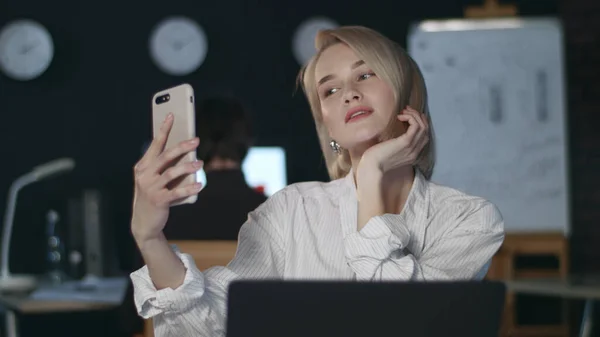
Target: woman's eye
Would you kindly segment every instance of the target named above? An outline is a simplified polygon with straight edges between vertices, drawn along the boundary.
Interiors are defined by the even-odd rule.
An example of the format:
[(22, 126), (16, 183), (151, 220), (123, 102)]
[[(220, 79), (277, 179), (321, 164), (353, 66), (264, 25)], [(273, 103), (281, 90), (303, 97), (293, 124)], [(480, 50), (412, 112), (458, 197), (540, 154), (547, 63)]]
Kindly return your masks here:
[(325, 96), (329, 96), (329, 95), (333, 94), (339, 90), (337, 88), (333, 88), (331, 89), (330, 89), (325, 92)]
[(359, 76), (359, 79), (362, 80), (370, 78), (370, 77), (376, 75), (373, 73), (365, 73), (367, 74), (363, 74)]

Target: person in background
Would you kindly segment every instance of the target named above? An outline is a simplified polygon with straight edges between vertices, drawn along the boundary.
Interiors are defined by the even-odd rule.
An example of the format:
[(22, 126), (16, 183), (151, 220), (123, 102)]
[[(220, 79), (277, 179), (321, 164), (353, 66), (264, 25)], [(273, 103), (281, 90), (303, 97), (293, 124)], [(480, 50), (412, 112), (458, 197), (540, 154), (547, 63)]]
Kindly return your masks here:
[[(252, 143), (252, 128), (244, 108), (238, 99), (226, 97), (212, 97), (198, 102), (196, 108), (196, 134), (201, 140), (197, 150), (197, 158), (203, 161), (207, 183), (195, 203), (172, 207), (164, 232), (167, 239), (172, 240), (237, 240), (239, 230), (248, 217), (248, 213), (255, 209), (266, 200), (266, 195), (248, 186), (241, 168), (243, 162)], [(206, 226), (205, 223), (218, 223), (218, 226)], [(203, 219), (201, 224), (198, 219)]]

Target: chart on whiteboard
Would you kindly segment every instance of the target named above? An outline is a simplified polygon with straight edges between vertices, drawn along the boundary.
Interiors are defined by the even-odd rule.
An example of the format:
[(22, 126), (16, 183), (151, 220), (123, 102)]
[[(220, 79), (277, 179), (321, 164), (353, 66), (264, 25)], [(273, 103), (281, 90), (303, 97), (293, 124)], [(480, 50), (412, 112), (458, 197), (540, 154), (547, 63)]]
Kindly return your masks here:
[(437, 146), (437, 161), (432, 180), (488, 199), (498, 206), (504, 218), (507, 232), (558, 230), (568, 232), (569, 226), (567, 168), (562, 40), (560, 26), (554, 21), (535, 20), (514, 25), (509, 28), (495, 29), (483, 26), (458, 29), (456, 24), (447, 29), (423, 26), (413, 29), (409, 38), (409, 52), (421, 68), (428, 88), (430, 110)]

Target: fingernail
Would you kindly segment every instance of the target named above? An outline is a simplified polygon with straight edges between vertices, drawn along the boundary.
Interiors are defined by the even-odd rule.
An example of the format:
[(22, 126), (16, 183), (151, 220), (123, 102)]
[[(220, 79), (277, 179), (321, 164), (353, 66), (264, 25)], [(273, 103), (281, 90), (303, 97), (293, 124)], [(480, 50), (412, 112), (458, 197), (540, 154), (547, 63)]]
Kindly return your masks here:
[(168, 113), (166, 117), (165, 121), (167, 121), (173, 118), (173, 113)]
[(194, 189), (196, 190), (200, 190), (202, 188), (202, 184), (200, 183), (195, 183), (194, 185)]
[(203, 167), (202, 166), (202, 162), (200, 161), (195, 161), (194, 163), (193, 161), (193, 166), (197, 168)]
[(189, 144), (190, 144), (192, 145), (197, 143), (198, 142), (198, 138), (195, 138), (191, 140), (190, 139)]

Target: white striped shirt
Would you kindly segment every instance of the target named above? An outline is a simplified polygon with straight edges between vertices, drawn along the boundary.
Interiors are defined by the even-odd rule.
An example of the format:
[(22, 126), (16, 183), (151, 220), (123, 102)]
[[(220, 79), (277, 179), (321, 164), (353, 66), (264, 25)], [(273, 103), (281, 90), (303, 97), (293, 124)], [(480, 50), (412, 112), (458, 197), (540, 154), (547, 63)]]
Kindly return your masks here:
[(240, 231), (236, 256), (227, 267), (216, 267), (200, 272), (189, 255), (177, 252), (187, 269), (183, 284), (175, 290), (168, 288), (156, 291), (146, 266), (131, 274), (138, 313), (144, 318), (153, 317), (156, 336), (225, 336), (226, 299), (228, 284), (235, 279), (274, 279), (401, 280), (452, 280), (480, 278), (480, 272), (499, 248), (504, 238), (503, 221), (498, 209), (490, 202), (428, 181), (417, 171), (412, 188), (400, 214), (385, 214), (371, 218), (359, 233), (357, 229), (357, 207), (356, 190), (352, 175), (328, 183), (312, 182), (293, 184), (275, 194), (252, 213)]

